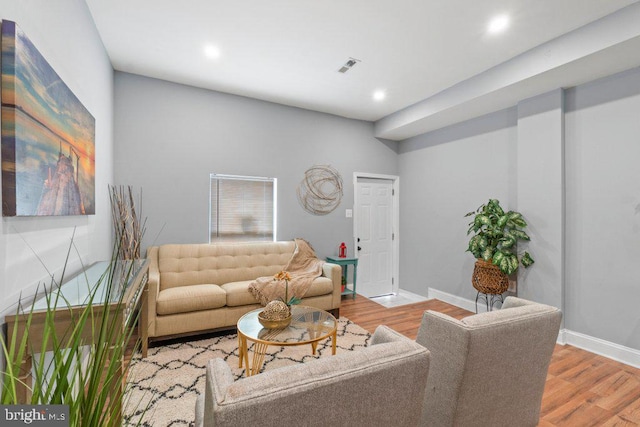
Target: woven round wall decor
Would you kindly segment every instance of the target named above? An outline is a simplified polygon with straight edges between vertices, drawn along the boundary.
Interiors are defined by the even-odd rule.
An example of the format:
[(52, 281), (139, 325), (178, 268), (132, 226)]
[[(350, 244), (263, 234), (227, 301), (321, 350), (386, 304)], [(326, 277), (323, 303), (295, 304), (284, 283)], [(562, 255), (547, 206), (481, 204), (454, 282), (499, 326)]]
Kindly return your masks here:
[(340, 203), (343, 195), (343, 185), (342, 178), (337, 170), (328, 165), (314, 165), (306, 171), (303, 179), (300, 183), (297, 189), (297, 193), (298, 199), (302, 207), (307, 211), (315, 215), (325, 215), (335, 210)]

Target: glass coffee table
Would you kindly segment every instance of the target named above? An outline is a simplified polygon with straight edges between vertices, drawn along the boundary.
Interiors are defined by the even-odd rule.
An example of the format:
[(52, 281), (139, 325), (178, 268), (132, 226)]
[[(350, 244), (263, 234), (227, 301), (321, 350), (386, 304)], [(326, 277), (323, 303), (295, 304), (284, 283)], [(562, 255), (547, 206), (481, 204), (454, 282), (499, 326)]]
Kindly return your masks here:
[[(294, 346), (311, 344), (312, 354), (315, 354), (318, 342), (331, 336), (332, 342), (332, 355), (336, 355), (337, 335), (337, 321), (333, 315), (321, 309), (305, 306), (293, 305), (292, 310), (292, 320), (288, 327), (281, 329), (265, 329), (258, 320), (258, 314), (263, 308), (251, 311), (240, 318), (237, 324), (239, 347), (239, 367), (243, 368), (243, 361), (246, 368), (246, 376), (258, 374), (262, 368), (266, 351), (268, 346)], [(248, 341), (254, 342), (252, 362), (249, 366)]]

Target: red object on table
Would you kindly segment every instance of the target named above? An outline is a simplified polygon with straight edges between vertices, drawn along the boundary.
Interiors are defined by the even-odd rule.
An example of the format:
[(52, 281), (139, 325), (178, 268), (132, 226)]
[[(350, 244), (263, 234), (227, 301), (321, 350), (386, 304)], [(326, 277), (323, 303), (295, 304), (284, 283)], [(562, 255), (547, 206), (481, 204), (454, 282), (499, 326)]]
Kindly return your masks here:
[(339, 248), (339, 257), (342, 258), (346, 258), (346, 254), (347, 250), (346, 244), (343, 242), (342, 242)]

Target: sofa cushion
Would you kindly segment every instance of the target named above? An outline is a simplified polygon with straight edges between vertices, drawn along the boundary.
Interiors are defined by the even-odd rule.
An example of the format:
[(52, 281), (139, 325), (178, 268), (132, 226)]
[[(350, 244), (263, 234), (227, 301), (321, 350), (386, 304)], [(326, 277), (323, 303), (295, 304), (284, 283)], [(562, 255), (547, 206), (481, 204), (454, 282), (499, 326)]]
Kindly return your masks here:
[[(242, 281), (227, 283), (220, 287), (226, 292), (227, 298), (226, 304), (231, 307), (255, 304), (260, 302), (249, 292), (248, 287), (252, 280), (247, 281)], [(306, 294), (304, 296), (305, 298), (324, 295), (333, 293), (333, 282), (328, 277), (317, 277), (312, 283)]]
[(249, 292), (248, 287), (252, 280), (246, 281), (231, 282), (223, 285), (220, 287), (226, 292), (226, 305), (231, 307), (248, 305), (259, 304), (259, 301)]
[(159, 315), (165, 315), (197, 311), (219, 308), (225, 306), (226, 302), (226, 293), (220, 286), (211, 284), (202, 284), (177, 287), (166, 289), (159, 292), (156, 303), (156, 310)]
[(312, 284), (304, 296), (305, 298), (330, 294), (333, 292), (333, 283), (331, 279), (323, 276), (315, 278)]

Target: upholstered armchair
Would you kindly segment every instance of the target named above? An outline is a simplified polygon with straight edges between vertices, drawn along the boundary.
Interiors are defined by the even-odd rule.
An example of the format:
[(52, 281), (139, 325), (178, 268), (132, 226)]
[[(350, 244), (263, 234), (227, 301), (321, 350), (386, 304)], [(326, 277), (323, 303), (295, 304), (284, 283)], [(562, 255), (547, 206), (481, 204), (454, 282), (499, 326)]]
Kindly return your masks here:
[(199, 397), (196, 406), (196, 426), (360, 426), (367, 427), (384, 425), (391, 426), (419, 426), (429, 367), (429, 350), (385, 326), (379, 326), (372, 337), (371, 345), (364, 349), (324, 357), (305, 363), (287, 366), (235, 381), (227, 363), (221, 359), (213, 359), (207, 364), (204, 394)]
[(444, 426), (534, 426), (538, 424), (542, 397), (548, 368), (559, 331), (562, 314), (557, 308), (508, 296), (500, 310), (470, 316), (460, 321), (445, 315), (431, 311), (425, 311), (416, 341), (428, 348), (431, 353), (430, 369), (424, 403), (422, 426)]

